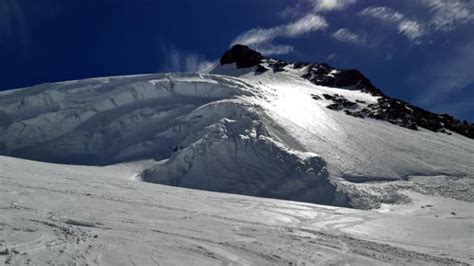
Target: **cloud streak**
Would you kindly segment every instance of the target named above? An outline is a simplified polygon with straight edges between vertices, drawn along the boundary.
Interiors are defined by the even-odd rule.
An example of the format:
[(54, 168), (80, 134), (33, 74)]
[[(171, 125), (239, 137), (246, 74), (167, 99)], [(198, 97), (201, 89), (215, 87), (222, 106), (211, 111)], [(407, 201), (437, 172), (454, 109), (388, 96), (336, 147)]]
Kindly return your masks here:
[(451, 31), (455, 29), (457, 25), (466, 23), (474, 21), (474, 4), (472, 1), (454, 0), (422, 0), (422, 3), (429, 9), (432, 14), (432, 18), (430, 22), (430, 26), (436, 30), (447, 31)]
[(22, 45), (21, 49), (25, 47), (28, 41), (28, 34), (26, 26), (25, 18), (23, 10), (17, 0), (2, 0), (0, 3), (0, 44), (8, 42), (15, 40)]
[(412, 41), (417, 41), (426, 34), (425, 30), (423, 25), (417, 21), (408, 19), (405, 15), (391, 8), (385, 7), (368, 7), (361, 11), (359, 15), (372, 18), (378, 19), (398, 29), (398, 32), (403, 35), (407, 38)]
[(434, 112), (439, 113), (447, 113), (453, 115), (457, 117), (467, 117), (474, 112), (474, 106), (473, 102), (474, 98), (470, 97), (472, 98), (470, 99), (459, 101), (449, 101), (437, 104), (428, 107)]
[(164, 57), (163, 67), (163, 71), (170, 72), (206, 72), (212, 68), (216, 63), (206, 59), (202, 56), (194, 53), (183, 52), (179, 50), (172, 46), (167, 46), (163, 45), (162, 50)]
[(360, 45), (365, 43), (366, 42), (365, 38), (357, 34), (350, 31), (349, 29), (345, 28), (341, 28), (332, 34), (332, 38), (339, 41), (344, 42), (355, 44), (359, 44)]
[(328, 27), (327, 21), (323, 17), (316, 15), (310, 14), (288, 24), (285, 24), (270, 28), (257, 28), (249, 30), (239, 35), (233, 40), (231, 45), (240, 44), (251, 46), (263, 53), (268, 55), (277, 54), (283, 54), (291, 52), (295, 49), (289, 45), (283, 45), (273, 44), (273, 41), (278, 38), (296, 38), (312, 32), (324, 29)]
[(342, 10), (348, 7), (348, 6), (357, 2), (357, 0), (295, 0), (293, 3), (280, 13), (280, 16), (284, 18), (295, 18), (300, 17), (304, 14), (311, 13), (316, 14), (326, 12)]
[(270, 55), (287, 54), (292, 52), (296, 49), (291, 45), (287, 45), (276, 43), (277, 39), (294, 39), (316, 31), (324, 30), (329, 27), (329, 22), (319, 13), (342, 10), (357, 2), (357, 0), (296, 0), (294, 4), (281, 12), (280, 16), (287, 19), (291, 18), (294, 20), (281, 25), (269, 28), (264, 28), (258, 27), (244, 32), (236, 37), (231, 43), (231, 45), (238, 44), (248, 45), (266, 55)]
[(382, 6), (377, 6), (367, 7), (358, 14), (362, 16), (378, 19), (397, 28), (399, 33), (403, 35), (412, 41), (419, 43), (420, 38), (433, 32), (434, 31), (444, 31), (446, 32), (455, 30), (460, 25), (474, 22), (474, 2), (463, 0), (420, 0), (421, 5), (425, 8), (427, 8), (429, 13), (428, 18), (424, 18), (419, 21), (407, 18), (405, 15), (391, 8)]
[(311, 0), (313, 5), (314, 11), (318, 12), (320, 11), (324, 11), (341, 10), (346, 8), (350, 5), (356, 3), (356, 0)]
[(423, 84), (427, 89), (423, 96), (418, 99), (418, 102), (425, 105), (433, 104), (441, 100), (447, 95), (457, 93), (474, 84), (474, 76), (471, 70), (472, 68), (472, 62), (474, 62), (474, 40), (473, 40), (456, 48), (449, 56), (449, 57), (432, 65), (419, 73), (417, 79), (418, 83)]

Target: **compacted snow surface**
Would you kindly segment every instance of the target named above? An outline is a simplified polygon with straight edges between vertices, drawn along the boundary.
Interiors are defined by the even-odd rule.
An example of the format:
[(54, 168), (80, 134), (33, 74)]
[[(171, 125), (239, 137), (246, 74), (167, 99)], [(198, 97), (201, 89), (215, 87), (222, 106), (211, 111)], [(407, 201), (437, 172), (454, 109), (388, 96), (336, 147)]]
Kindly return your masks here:
[(41, 265), (45, 264), (108, 265), (178, 265), (250, 264), (259, 265), (317, 264), (326, 265), (351, 264), (355, 265), (416, 264), (437, 265), (469, 263), (473, 262), (472, 215), (471, 205), (459, 201), (428, 197), (406, 207), (385, 206), (379, 211), (369, 211), (201, 191), (146, 183), (136, 180), (136, 174), (151, 162), (127, 163), (104, 167), (90, 166), (71, 166), (37, 162), (0, 156), (0, 263)]
[[(0, 243), (0, 258), (11, 264), (137, 264), (291, 264), (444, 264), (473, 262), (474, 141), (461, 135), (409, 129), (378, 120), (357, 118), (328, 108), (327, 95), (338, 95), (363, 107), (377, 101), (377, 97), (355, 90), (316, 86), (300, 77), (304, 70), (288, 66), (281, 72), (256, 73), (253, 69), (236, 69), (234, 65), (217, 66), (210, 74), (161, 74), (100, 78), (47, 84), (0, 93), (0, 155)], [(224, 193), (208, 192), (184, 188), (199, 189)]]

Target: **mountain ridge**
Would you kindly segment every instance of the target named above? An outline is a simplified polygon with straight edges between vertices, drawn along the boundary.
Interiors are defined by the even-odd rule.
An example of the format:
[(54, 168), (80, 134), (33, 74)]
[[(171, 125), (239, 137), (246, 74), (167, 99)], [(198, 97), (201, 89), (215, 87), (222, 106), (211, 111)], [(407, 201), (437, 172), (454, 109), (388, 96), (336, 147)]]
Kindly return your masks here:
[[(223, 54), (219, 62), (222, 65), (235, 63), (238, 68), (246, 68), (255, 67), (255, 71), (259, 73), (263, 73), (270, 70), (277, 72), (285, 71), (285, 67), (291, 65), (295, 69), (300, 69), (305, 68), (304, 74), (301, 77), (308, 80), (314, 84), (328, 87), (347, 88), (358, 90), (381, 98), (376, 103), (371, 105), (366, 108), (356, 109), (357, 103), (348, 101), (342, 97), (337, 95), (334, 97), (329, 96), (335, 103), (328, 106), (329, 109), (343, 111), (348, 115), (360, 118), (369, 118), (383, 120), (410, 129), (416, 130), (420, 127), (433, 131), (450, 134), (447, 130), (453, 131), (469, 138), (474, 139), (474, 123), (459, 120), (447, 114), (436, 114), (413, 105), (405, 101), (388, 96), (375, 86), (366, 76), (356, 69), (337, 69), (325, 63), (318, 64), (303, 62), (297, 62), (293, 63), (281, 60), (272, 59), (265, 57), (256, 51), (247, 46), (236, 44)], [(266, 66), (261, 63), (267, 63)]]

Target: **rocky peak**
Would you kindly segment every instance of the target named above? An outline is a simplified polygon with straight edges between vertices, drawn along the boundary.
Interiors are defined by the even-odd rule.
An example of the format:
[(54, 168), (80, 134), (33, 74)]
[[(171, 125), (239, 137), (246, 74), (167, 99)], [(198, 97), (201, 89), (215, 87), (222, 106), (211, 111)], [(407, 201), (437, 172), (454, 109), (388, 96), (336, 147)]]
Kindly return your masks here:
[(264, 58), (261, 54), (254, 50), (253, 50), (246, 46), (238, 44), (236, 44), (221, 57), (220, 62), (221, 65), (236, 63), (237, 68), (247, 68), (256, 66), (261, 63)]

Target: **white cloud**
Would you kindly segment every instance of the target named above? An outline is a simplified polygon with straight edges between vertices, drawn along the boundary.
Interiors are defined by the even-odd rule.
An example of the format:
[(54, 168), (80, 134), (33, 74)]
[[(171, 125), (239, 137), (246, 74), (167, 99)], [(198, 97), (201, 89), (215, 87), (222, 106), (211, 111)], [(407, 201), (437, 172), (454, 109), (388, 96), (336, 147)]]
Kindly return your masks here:
[(327, 12), (332, 11), (339, 11), (344, 9), (348, 7), (348, 6), (357, 2), (357, 0), (294, 0), (294, 3), (283, 10), (279, 15), (284, 18), (295, 18), (299, 17), (303, 14), (310, 12), (315, 13)]
[(474, 21), (474, 1), (458, 0), (422, 0), (422, 3), (428, 7), (430, 11), (433, 15), (430, 24), (433, 28), (437, 30), (448, 31), (454, 30), (457, 25), (465, 23)]
[(413, 41), (414, 40), (416, 40), (425, 35), (425, 30), (424, 30), (422, 25), (415, 21), (411, 20), (403, 20), (399, 23), (398, 28), (399, 32), (404, 35), (409, 39)]
[(358, 14), (364, 16), (375, 18), (383, 21), (397, 28), (399, 33), (403, 35), (412, 41), (418, 42), (419, 39), (426, 34), (424, 27), (422, 24), (414, 20), (409, 19), (403, 14), (391, 8), (385, 7), (367, 7)]
[(278, 32), (280, 32), (280, 29), (275, 28), (265, 29), (258, 28), (256, 29), (252, 29), (243, 33), (236, 38), (232, 43), (233, 46), (233, 44), (237, 44), (250, 45), (263, 43), (271, 41), (277, 37), (282, 35)]
[(274, 43), (275, 40), (281, 38), (296, 38), (312, 32), (326, 29), (329, 25), (325, 18), (316, 14), (323, 12), (342, 10), (357, 2), (357, 0), (295, 0), (292, 4), (280, 13), (280, 17), (294, 20), (285, 24), (269, 28), (255, 28), (247, 31), (239, 35), (232, 41), (231, 45), (238, 44), (248, 45), (266, 55), (285, 54), (293, 52), (295, 50), (293, 46), (289, 45), (283, 45)]
[(300, 36), (307, 33), (326, 28), (328, 25), (326, 21), (323, 17), (315, 15), (310, 14), (298, 20), (288, 24), (282, 25), (276, 27), (264, 29), (260, 28), (252, 29), (243, 33), (236, 38), (231, 44), (237, 44), (237, 43), (245, 45), (259, 44), (269, 42), (277, 38), (281, 37), (292, 38)]
[(367, 16), (380, 19), (387, 22), (399, 23), (400, 22), (404, 19), (404, 15), (390, 8), (386, 7), (367, 7), (359, 13), (360, 15)]
[(345, 28), (341, 28), (332, 34), (332, 38), (342, 42), (346, 42), (356, 44), (361, 44), (365, 43), (365, 38), (364, 38), (357, 34), (350, 31), (349, 29)]
[(283, 27), (283, 37), (296, 37), (304, 34), (310, 32), (326, 28), (328, 24), (324, 18), (320, 16), (310, 14), (298, 20)]
[(434, 31), (453, 31), (459, 25), (474, 22), (474, 1), (464, 0), (421, 0), (417, 3), (420, 3), (429, 10), (429, 15), (421, 20), (422, 22), (408, 18), (403, 14), (391, 8), (382, 6), (372, 7), (368, 7), (361, 11), (359, 15), (378, 19), (392, 25), (397, 28), (400, 33), (412, 41), (419, 43), (420, 38), (431, 33)]
[(356, 0), (311, 0), (315, 11), (323, 11), (340, 10), (344, 9), (351, 4), (357, 3), (356, 2)]
[(271, 42), (278, 38), (296, 38), (309, 33), (327, 28), (329, 23), (322, 17), (317, 15), (310, 14), (288, 24), (281, 25), (271, 28), (260, 28), (252, 29), (241, 34), (233, 40), (231, 45), (238, 44), (249, 45), (263, 53), (268, 55), (275, 54), (282, 54), (292, 52), (294, 48), (288, 45), (276, 45)]
[(194, 53), (189, 53), (180, 51), (174, 47), (170, 46), (164, 46), (163, 44), (162, 49), (164, 57), (164, 61), (163, 70), (169, 72), (206, 72), (217, 63), (210, 61), (199, 55)]

